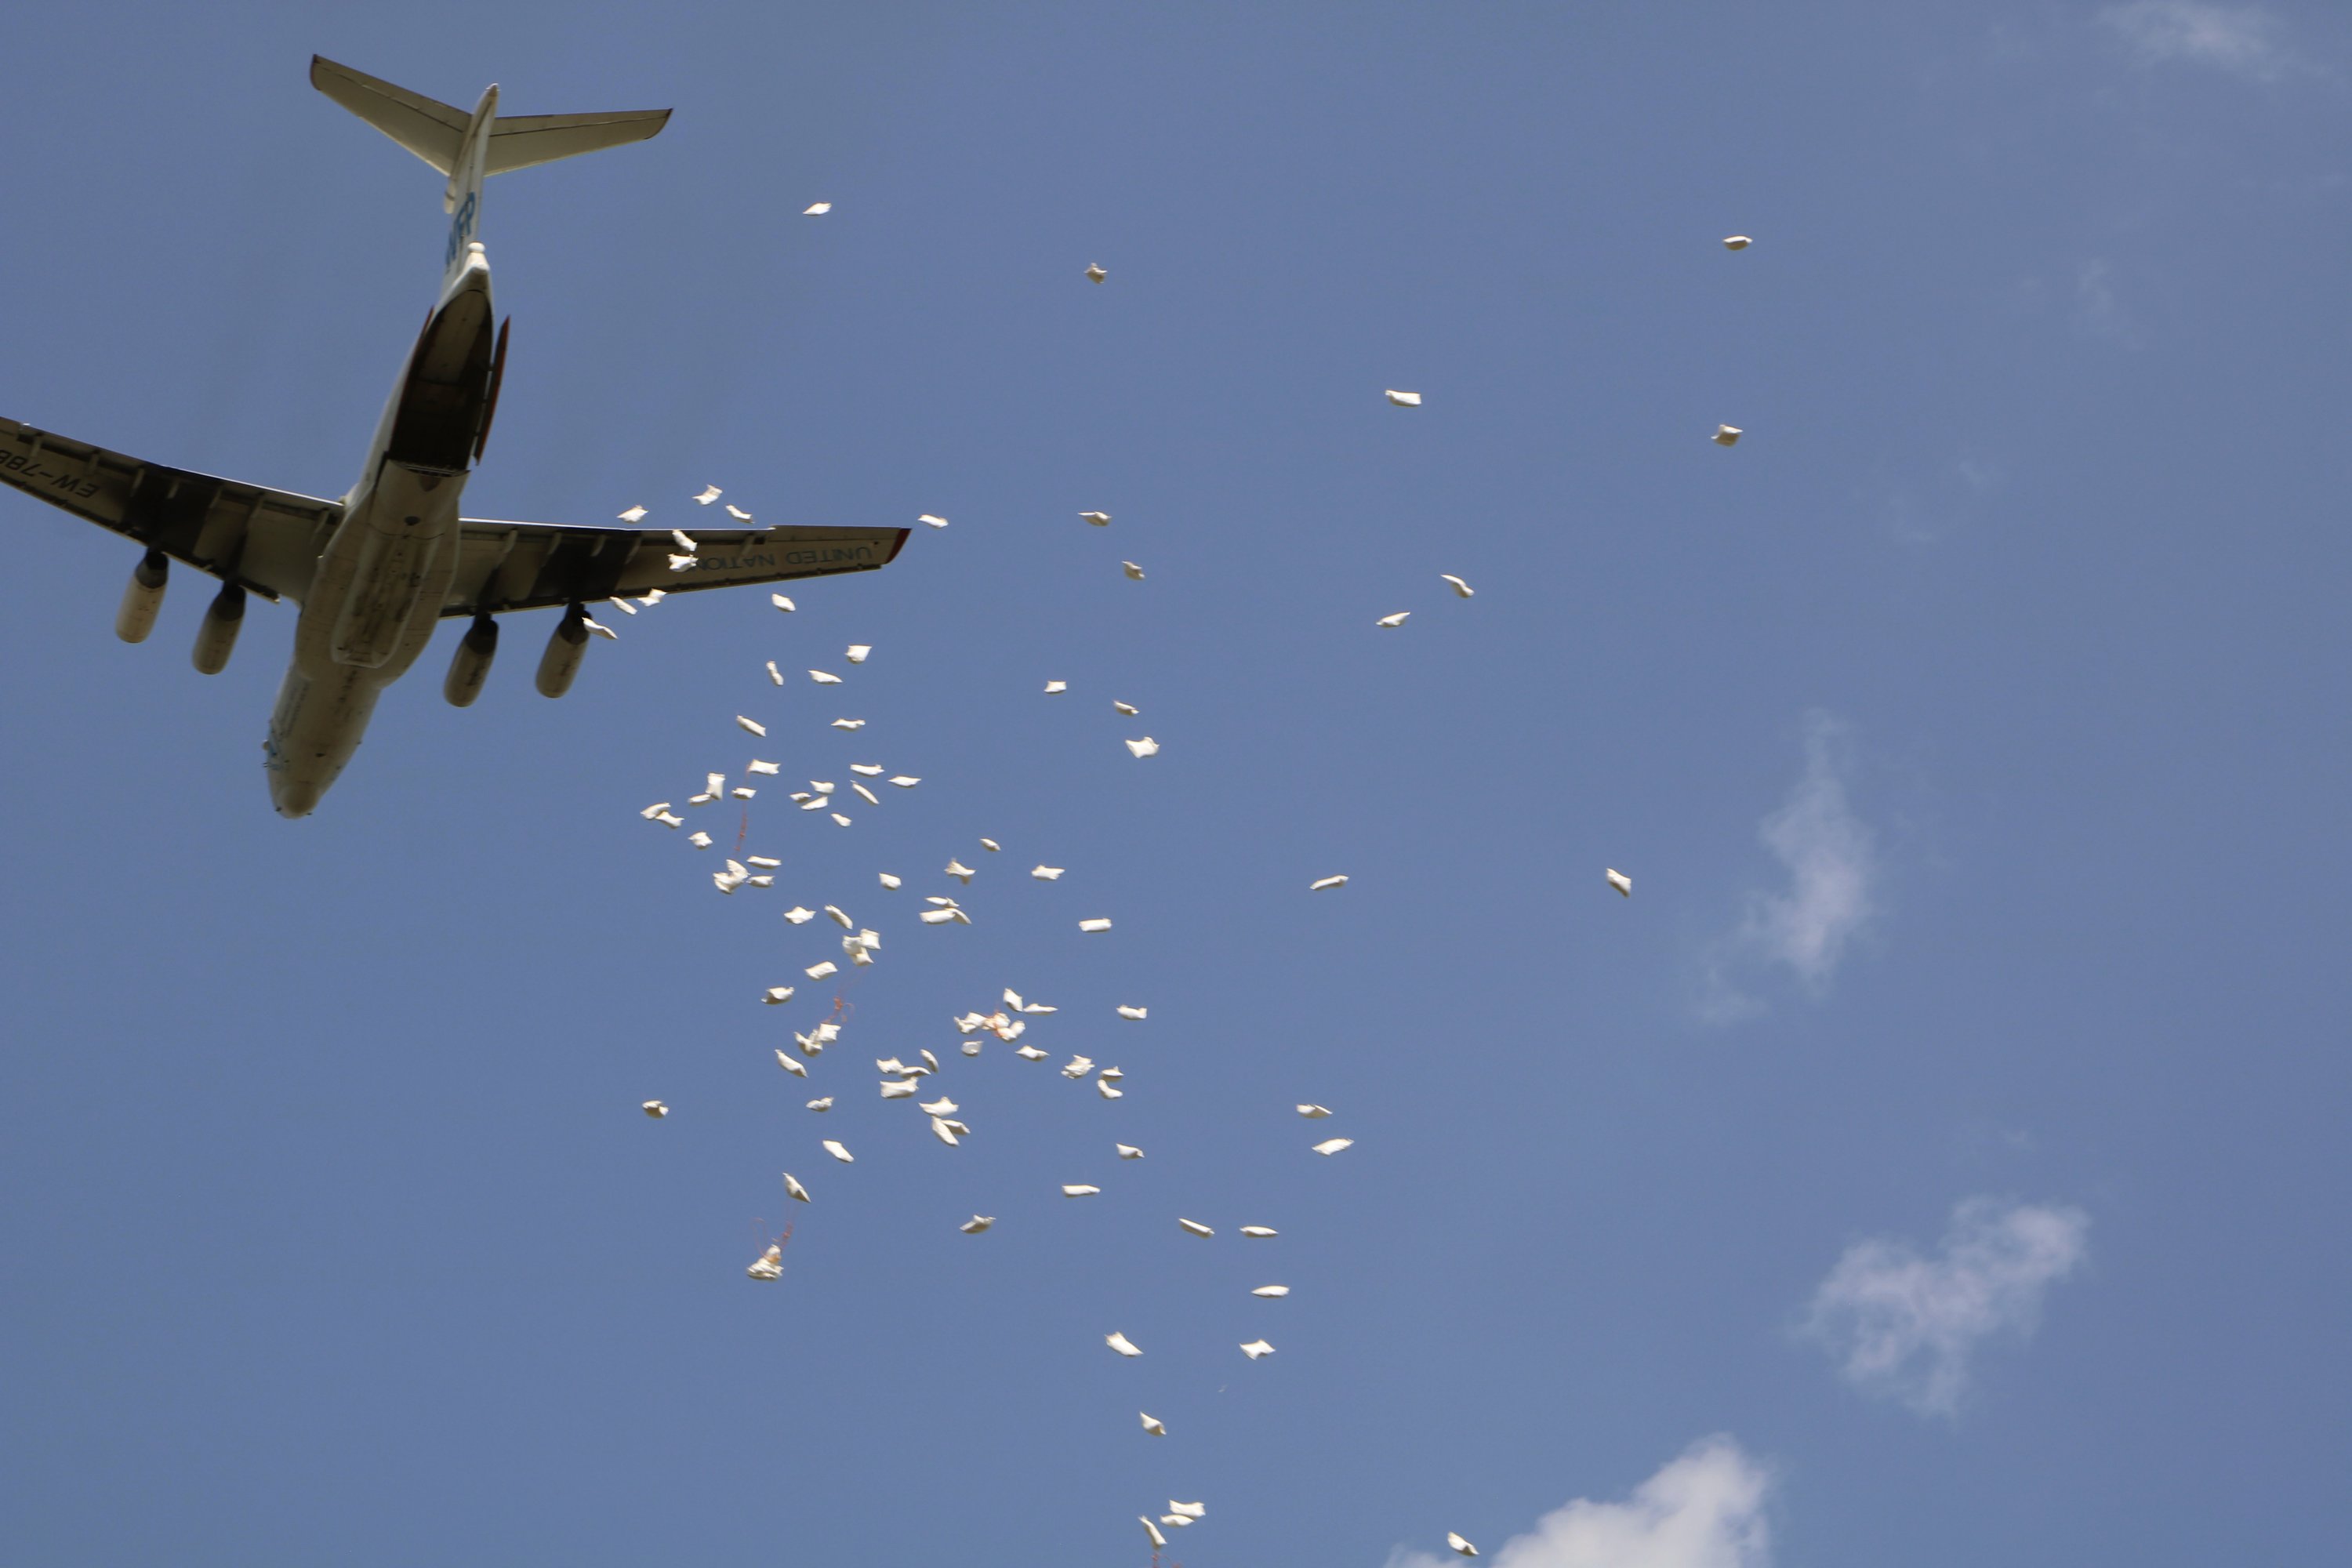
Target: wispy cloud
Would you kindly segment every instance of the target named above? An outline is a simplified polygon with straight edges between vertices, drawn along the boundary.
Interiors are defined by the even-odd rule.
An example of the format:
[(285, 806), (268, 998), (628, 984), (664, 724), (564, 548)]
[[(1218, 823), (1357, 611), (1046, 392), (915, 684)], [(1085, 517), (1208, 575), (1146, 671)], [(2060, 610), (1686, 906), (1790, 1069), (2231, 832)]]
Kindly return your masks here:
[(2097, 14), (2099, 22), (2117, 34), (2143, 65), (2179, 62), (2205, 65), (2252, 79), (2270, 81), (2286, 74), (2295, 62), (2281, 44), (2279, 20), (2259, 7), (2223, 5), (2201, 0), (2133, 0), (2108, 6)]
[(1874, 836), (1848, 803), (1846, 782), (1851, 769), (1849, 739), (1845, 727), (1825, 713), (1813, 712), (1805, 719), (1805, 771), (1787, 801), (1760, 823), (1759, 837), (1787, 870), (1786, 891), (1751, 893), (1739, 924), (1711, 955), (1702, 1005), (1708, 1016), (1723, 1022), (1757, 1011), (1759, 1004), (1740, 988), (1738, 973), (1759, 963), (1786, 965), (1816, 995), (1826, 989), (1849, 943), (1877, 913), (1874, 889), (1878, 878)]
[[(1767, 1568), (1770, 1558), (1764, 1507), (1770, 1482), (1769, 1473), (1725, 1435), (1702, 1440), (1649, 1479), (1624, 1502), (1572, 1501), (1539, 1520), (1533, 1531), (1487, 1550), (1483, 1559), (1500, 1568)], [(1390, 1557), (1389, 1568), (1441, 1568), (1465, 1560), (1401, 1548)]]
[(1804, 1331), (1838, 1358), (1844, 1377), (1866, 1393), (1899, 1401), (1922, 1415), (1956, 1415), (1967, 1390), (1970, 1357), (1981, 1341), (2000, 1332), (2026, 1338), (2034, 1330), (2046, 1288), (2073, 1271), (2084, 1258), (2088, 1216), (2074, 1207), (2004, 1204), (1979, 1196), (1957, 1205), (1939, 1256), (1924, 1257), (1906, 1239), (1870, 1239), (1851, 1247), (1823, 1281), (1811, 1302)]
[(1888, 485), (1858, 485), (1854, 492), (1859, 504), (1874, 509), (1890, 535), (1906, 545), (1935, 545), (1976, 518), (1987, 500), (2001, 491), (2006, 480), (2006, 465), (1997, 458), (1971, 453), (1966, 456), (1903, 464), (1904, 479)]
[(2117, 295), (2111, 279), (2112, 269), (2105, 259), (2093, 258), (2083, 263), (2077, 270), (2074, 307), (2072, 321), (2076, 331), (2128, 348), (2138, 346), (2140, 339), (2135, 325)]

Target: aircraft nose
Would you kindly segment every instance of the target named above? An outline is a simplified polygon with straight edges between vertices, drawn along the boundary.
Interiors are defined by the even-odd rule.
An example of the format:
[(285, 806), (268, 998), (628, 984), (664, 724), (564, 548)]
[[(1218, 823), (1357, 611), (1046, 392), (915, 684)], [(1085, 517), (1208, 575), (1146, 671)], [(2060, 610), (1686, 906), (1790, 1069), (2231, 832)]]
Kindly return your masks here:
[(272, 778), (271, 784), (273, 804), (278, 816), (289, 819), (298, 819), (310, 815), (317, 806), (321, 792), (309, 783)]

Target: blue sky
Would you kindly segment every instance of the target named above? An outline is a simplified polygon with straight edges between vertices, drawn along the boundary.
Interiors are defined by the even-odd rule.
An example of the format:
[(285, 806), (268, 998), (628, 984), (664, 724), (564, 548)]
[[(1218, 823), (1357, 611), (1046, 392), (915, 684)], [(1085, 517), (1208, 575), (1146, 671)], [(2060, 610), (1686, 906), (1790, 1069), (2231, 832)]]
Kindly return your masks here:
[[(453, 102), (498, 79), (509, 113), (676, 106), (656, 142), (493, 181), (482, 226), (515, 347), (474, 515), (693, 526), (709, 481), (768, 521), (950, 525), (862, 580), (678, 599), (624, 620), (560, 703), (530, 689), (549, 615), (518, 617), (479, 705), (443, 706), (444, 632), (314, 819), (272, 816), (257, 752), (294, 617), (257, 605), (225, 675), (187, 667), (203, 589), (184, 578), (144, 647), (111, 636), (130, 544), (0, 494), (21, 578), (1, 633), (6, 1133), (0, 1141), (0, 1529), (21, 1561), (1147, 1562), (1137, 1514), (1201, 1499), (1181, 1562), (1419, 1564), (1457, 1530), (1506, 1568), (2319, 1561), (2341, 1548), (2347, 1010), (2333, 952), (2347, 911), (2344, 442), (2351, 12), (2294, 3), (1597, 7), (1426, 3), (1327, 5), (82, 6), (45, 19), (1, 103), (16, 198), (0, 247), (14, 301), (0, 413), (162, 462), (340, 495), (440, 271), (436, 177), (306, 85), (313, 50)], [(761, 754), (792, 789), (871, 760), (925, 780), (839, 829), (761, 792), (745, 841), (784, 860), (776, 889), (718, 897), (705, 855), (636, 814)], [(772, 1056), (830, 1007), (823, 984), (761, 1007), (838, 935), (779, 913), (834, 902), (885, 934), (841, 1041), (797, 1081)], [(950, 1018), (1011, 985), (1061, 1007), (1031, 1028), (1054, 1062), (954, 1056)], [(975, 1136), (948, 1151), (865, 1068), (929, 1047)], [(1077, 1052), (1126, 1071), (1116, 1104), (1054, 1071)], [(971, 929), (918, 925), (928, 892), (962, 897)], [(780, 1284), (741, 1270), (793, 1219)]]

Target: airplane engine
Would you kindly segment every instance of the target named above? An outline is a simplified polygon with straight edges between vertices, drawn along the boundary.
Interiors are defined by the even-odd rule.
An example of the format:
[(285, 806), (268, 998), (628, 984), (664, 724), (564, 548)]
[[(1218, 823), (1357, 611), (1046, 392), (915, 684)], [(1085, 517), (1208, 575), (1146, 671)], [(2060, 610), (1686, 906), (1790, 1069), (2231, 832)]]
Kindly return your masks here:
[(246, 607), (247, 591), (236, 584), (226, 584), (208, 608), (201, 624), (192, 653), (194, 668), (207, 675), (219, 673), (228, 662), (241, 627)]
[(560, 698), (570, 689), (583, 661), (588, 637), (584, 606), (575, 603), (568, 607), (549, 640), (537, 672), (536, 686), (541, 694), (551, 699)]
[(125, 590), (115, 626), (118, 637), (126, 643), (139, 644), (150, 635), (158, 615), (167, 585), (170, 559), (160, 550), (149, 549), (138, 563)]
[(471, 706), (483, 689), (498, 645), (499, 628), (493, 616), (478, 613), (458, 646), (445, 680), (444, 696), (450, 705), (461, 708)]

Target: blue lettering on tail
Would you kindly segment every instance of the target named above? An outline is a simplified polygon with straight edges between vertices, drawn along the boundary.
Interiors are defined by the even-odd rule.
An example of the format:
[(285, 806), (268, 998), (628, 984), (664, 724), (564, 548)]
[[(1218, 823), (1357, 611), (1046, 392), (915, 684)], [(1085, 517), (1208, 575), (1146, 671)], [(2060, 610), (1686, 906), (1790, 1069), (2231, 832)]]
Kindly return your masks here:
[(453, 265), (466, 244), (472, 237), (477, 216), (478, 193), (469, 192), (453, 217), (444, 265)]

